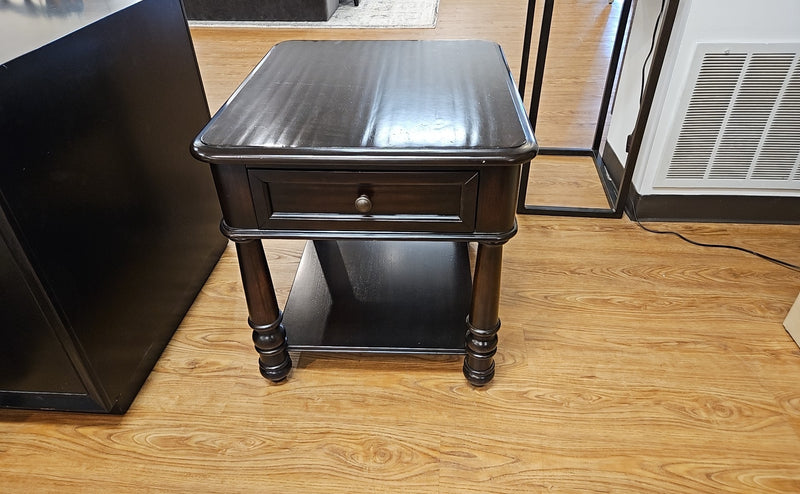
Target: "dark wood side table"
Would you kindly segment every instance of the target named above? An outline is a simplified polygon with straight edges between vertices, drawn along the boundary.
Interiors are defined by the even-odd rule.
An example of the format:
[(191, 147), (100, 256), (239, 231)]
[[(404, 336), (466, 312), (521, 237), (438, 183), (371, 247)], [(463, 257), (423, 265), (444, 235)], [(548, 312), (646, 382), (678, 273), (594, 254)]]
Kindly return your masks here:
[[(223, 212), (222, 232), (236, 243), (253, 336), (262, 375), (275, 382), (285, 379), (291, 367), (288, 349), (320, 351), (466, 353), (463, 370), (470, 383), (483, 386), (493, 378), (497, 341), (502, 245), (516, 233), (515, 212), (521, 164), (533, 158), (538, 148), (500, 46), (486, 41), (293, 41), (280, 43), (272, 49), (195, 139), (193, 153), (211, 166)], [(261, 241), (270, 238), (306, 238), (308, 243), (284, 311), (279, 309)], [(467, 242), (479, 243), (471, 282)]]

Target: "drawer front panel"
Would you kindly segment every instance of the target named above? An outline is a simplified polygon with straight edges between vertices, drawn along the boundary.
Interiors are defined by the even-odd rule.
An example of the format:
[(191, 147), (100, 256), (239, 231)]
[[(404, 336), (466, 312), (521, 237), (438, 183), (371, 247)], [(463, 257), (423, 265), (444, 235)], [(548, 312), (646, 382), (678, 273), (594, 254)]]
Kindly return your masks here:
[(295, 230), (337, 230), (470, 232), (474, 230), (479, 173), (472, 171), (436, 172), (361, 172), (254, 170), (248, 171), (259, 228)]

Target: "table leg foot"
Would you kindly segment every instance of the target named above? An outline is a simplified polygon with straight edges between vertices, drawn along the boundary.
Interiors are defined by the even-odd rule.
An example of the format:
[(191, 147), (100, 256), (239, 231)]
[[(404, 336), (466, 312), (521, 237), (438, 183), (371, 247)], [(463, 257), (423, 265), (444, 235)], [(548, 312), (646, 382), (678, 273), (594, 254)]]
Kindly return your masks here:
[(282, 324), (282, 313), (277, 320), (271, 324), (263, 326), (256, 325), (249, 319), (249, 323), (253, 331), (252, 336), (255, 348), (259, 355), (259, 369), (262, 376), (273, 382), (283, 381), (288, 375), (292, 366), (292, 362), (288, 352), (285, 329)]
[(467, 324), (468, 330), (466, 336), (466, 356), (464, 360), (463, 369), (464, 375), (471, 384), (477, 386), (482, 386), (487, 384), (493, 379), (495, 372), (495, 363), (493, 358), (496, 352), (498, 339), (497, 335), (500, 325), (499, 319), (494, 328), (487, 330), (476, 328), (471, 324), (468, 317)]

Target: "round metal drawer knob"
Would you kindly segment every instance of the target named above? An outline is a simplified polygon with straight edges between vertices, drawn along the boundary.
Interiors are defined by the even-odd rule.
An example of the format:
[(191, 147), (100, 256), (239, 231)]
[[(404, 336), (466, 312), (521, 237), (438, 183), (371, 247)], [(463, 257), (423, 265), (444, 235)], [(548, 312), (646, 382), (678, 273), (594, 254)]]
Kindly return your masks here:
[(371, 211), (372, 207), (372, 203), (370, 199), (366, 194), (361, 194), (355, 201), (355, 207), (358, 212), (363, 213), (367, 213)]

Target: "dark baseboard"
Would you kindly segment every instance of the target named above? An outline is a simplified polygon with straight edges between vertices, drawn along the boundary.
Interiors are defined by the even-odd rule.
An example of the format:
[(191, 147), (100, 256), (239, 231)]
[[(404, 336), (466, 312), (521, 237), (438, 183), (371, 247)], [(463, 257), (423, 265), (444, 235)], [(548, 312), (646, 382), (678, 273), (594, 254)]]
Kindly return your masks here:
[(601, 157), (612, 180), (616, 188), (619, 189), (624, 173), (624, 167), (620, 159), (612, 148), (606, 143), (601, 153)]
[(190, 20), (213, 21), (327, 21), (338, 7), (339, 0), (272, 0), (268, 1), (260, 0), (183, 0), (186, 17)]
[(642, 221), (681, 221), (778, 224), (800, 224), (800, 197), (705, 195), (690, 196), (684, 195), (640, 195), (633, 186), (627, 200), (626, 214)]
[[(772, 196), (717, 195), (687, 195), (671, 194), (641, 195), (632, 183), (626, 203), (626, 212), (629, 217), (645, 221), (716, 222), (739, 223), (792, 224), (800, 224), (800, 197)], [(602, 152), (602, 158), (612, 179), (617, 186), (621, 182), (624, 168), (619, 158), (610, 146), (606, 145)]]

